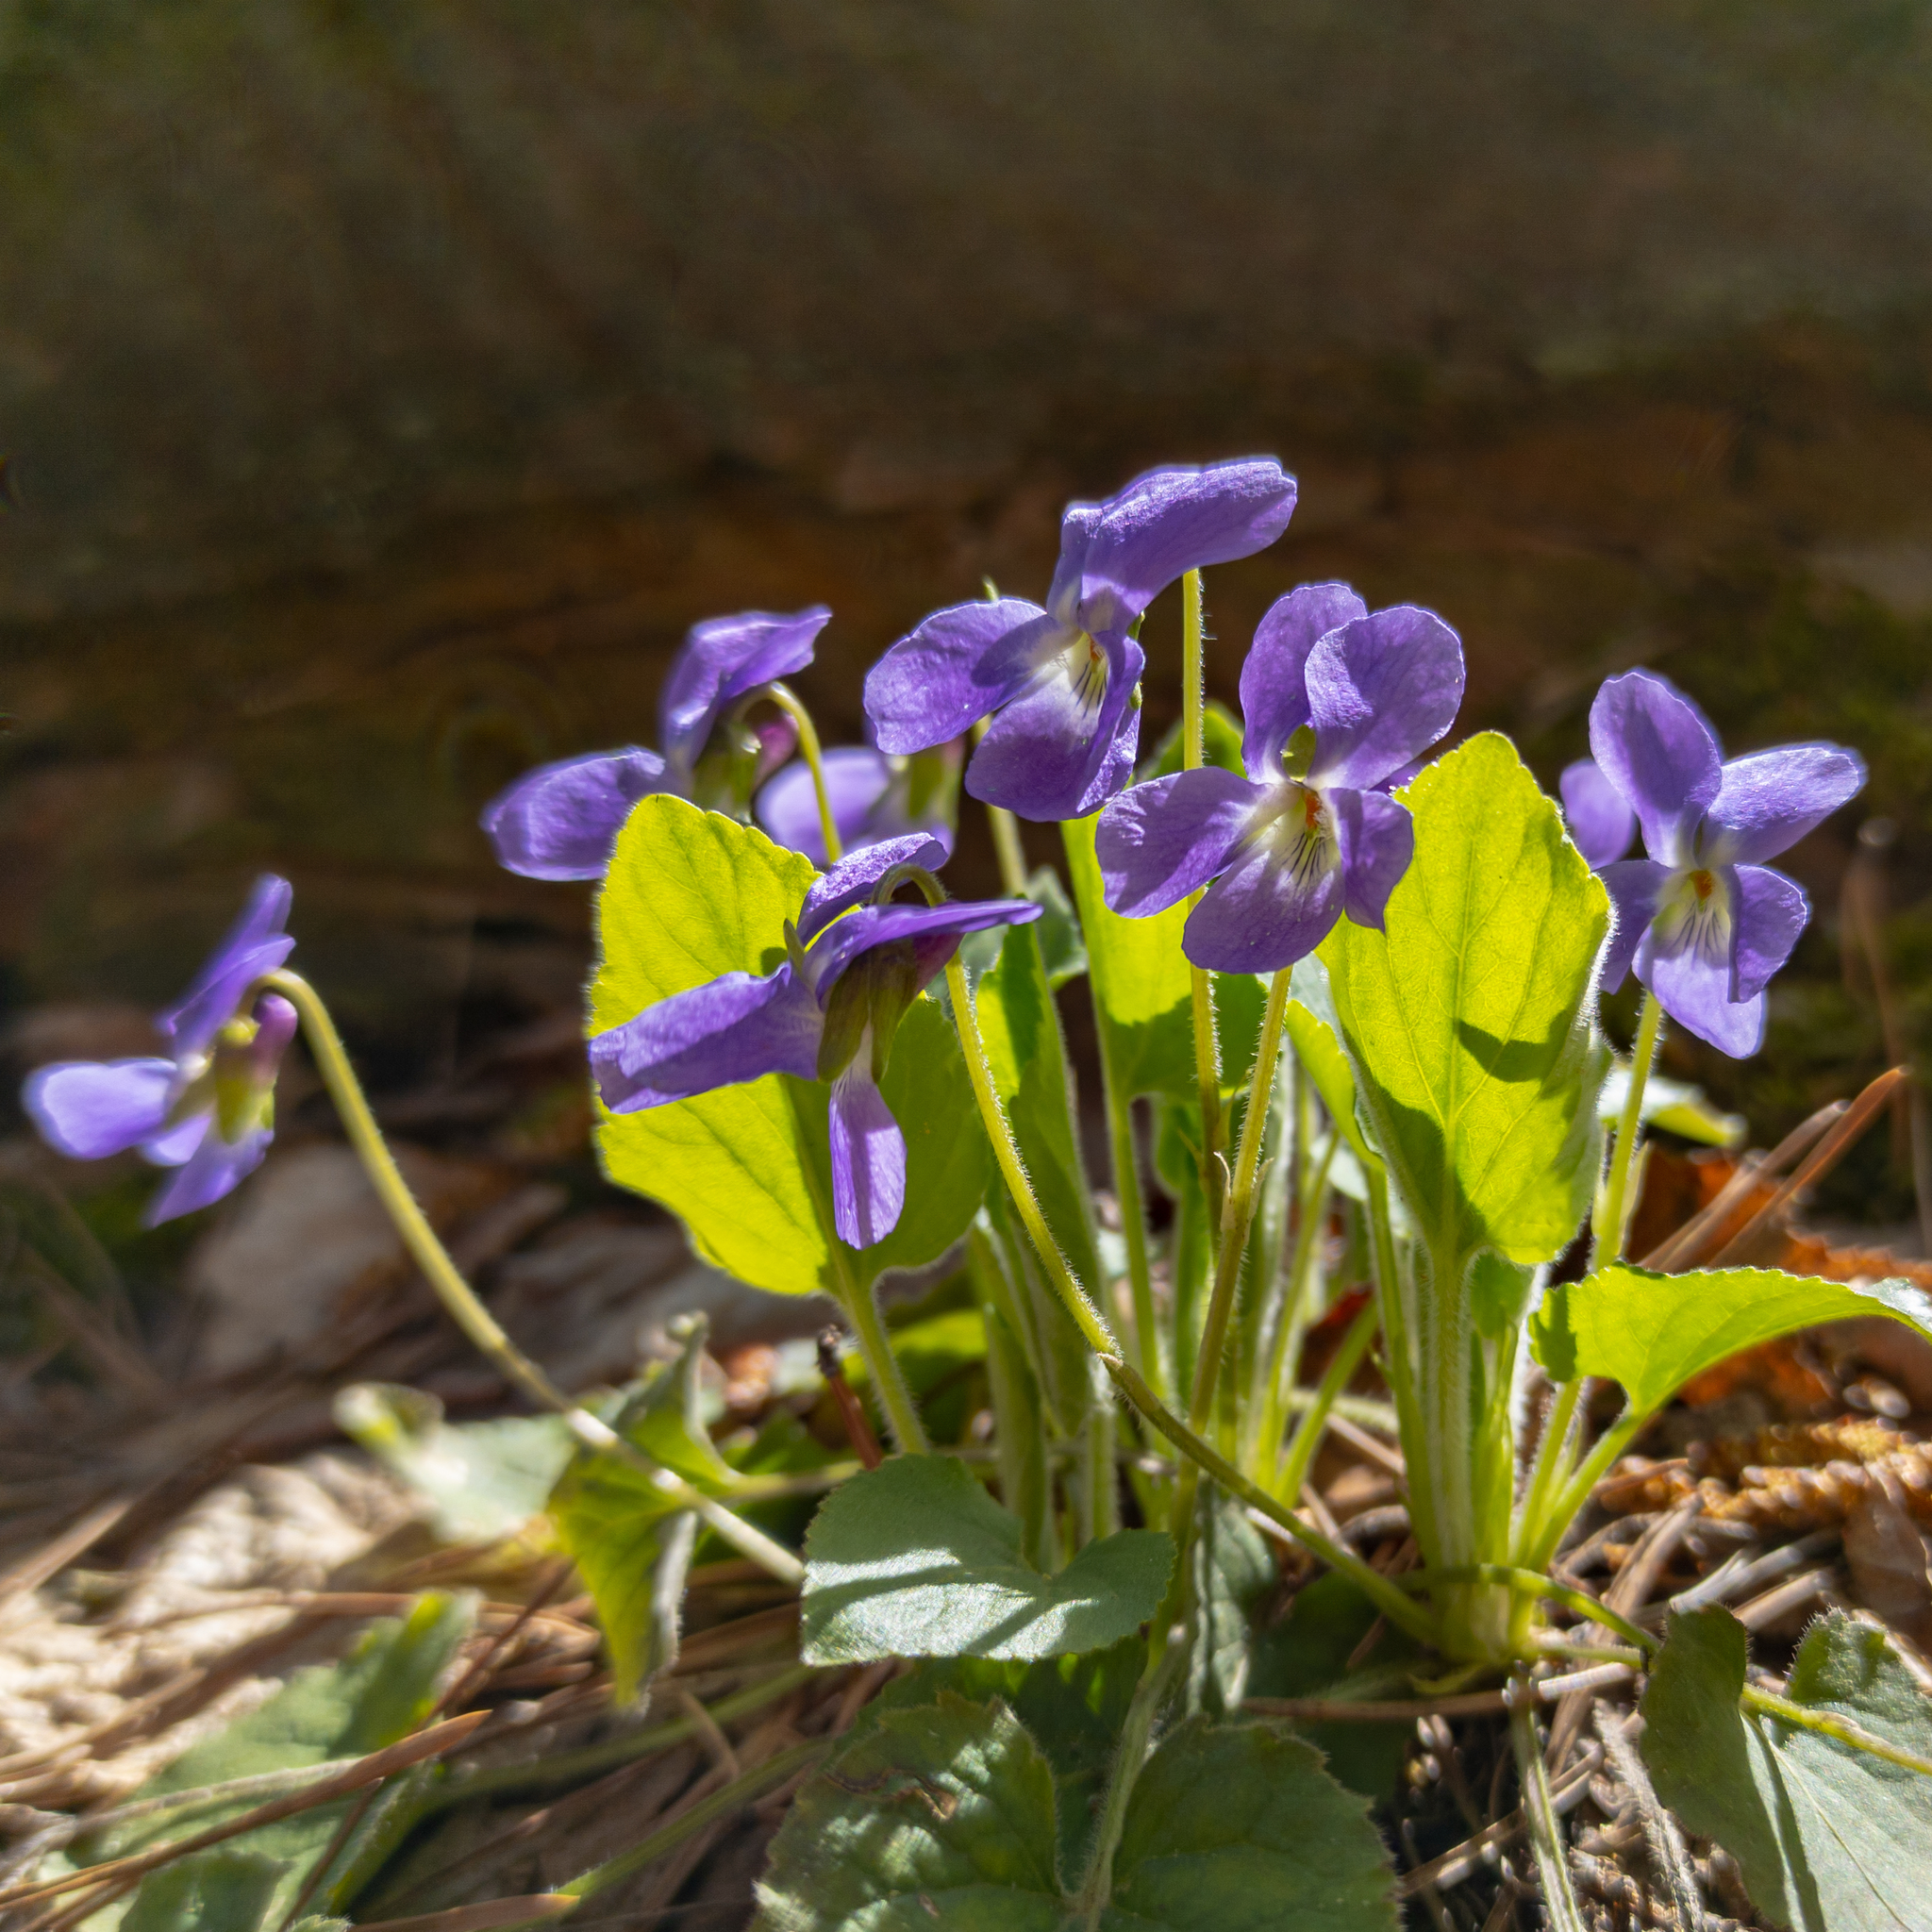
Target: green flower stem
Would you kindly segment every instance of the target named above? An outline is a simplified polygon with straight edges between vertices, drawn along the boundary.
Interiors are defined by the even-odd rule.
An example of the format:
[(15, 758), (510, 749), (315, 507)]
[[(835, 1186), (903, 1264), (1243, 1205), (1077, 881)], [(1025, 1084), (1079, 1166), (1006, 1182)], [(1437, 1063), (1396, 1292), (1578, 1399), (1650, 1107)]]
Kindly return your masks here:
[(964, 969), (956, 953), (946, 966), (947, 987), (969, 1078), (1004, 1181), (1048, 1278), (1089, 1344), (1104, 1357), (1117, 1354), (1119, 1346), (1095, 1305), (1073, 1273), (1052, 1235), (1031, 1186), (993, 1083)]
[(871, 1377), (899, 1449), (909, 1454), (929, 1454), (931, 1445), (878, 1310), (874, 1291), (854, 1280), (841, 1245), (835, 1241), (834, 1247), (839, 1257), (842, 1291), (840, 1299), (858, 1338)]
[(1434, 1621), (1400, 1588), (1349, 1550), (1334, 1542), (1306, 1524), (1269, 1492), (1244, 1475), (1163, 1405), (1128, 1363), (1114, 1356), (1103, 1356), (1103, 1363), (1131, 1403), (1182, 1455), (1184, 1470), (1191, 1465), (1210, 1476), (1231, 1494), (1291, 1535), (1324, 1563), (1349, 1577), (1391, 1621), (1426, 1643), (1435, 1641)]
[(1379, 1313), (1373, 1296), (1358, 1313), (1328, 1364), (1284, 1457), (1273, 1489), (1291, 1507), (1300, 1494), (1335, 1401), (1352, 1378), (1379, 1327)]
[(1533, 1694), (1527, 1684), (1518, 1680), (1510, 1710), (1510, 1733), (1518, 1768), (1523, 1807), (1529, 1830), (1534, 1861), (1541, 1888), (1545, 1920), (1552, 1932), (1586, 1932), (1571, 1882), (1560, 1822), (1555, 1808), (1535, 1721)]
[(1780, 1695), (1747, 1682), (1740, 1694), (1741, 1705), (1784, 1724), (1828, 1736), (1854, 1748), (1925, 1776), (1932, 1776), (1932, 1761), (1892, 1743), (1836, 1713), (1799, 1705)]
[[(1210, 1429), (1231, 1318), (1255, 1204), (1257, 1174), (1271, 1099), (1291, 980), (1289, 969), (1274, 974), (1256, 1055), (1231, 1192), (1227, 1197), (1209, 1302), (1195, 1361), (1188, 1414), (1188, 1428), (1198, 1437)], [(1184, 1559), (1191, 1534), (1198, 1475), (1196, 1465), (1184, 1462), (1178, 1476), (1172, 1524)]]
[(1050, 1452), (1042, 1410), (1039, 1369), (1016, 1295), (983, 1213), (968, 1228), (968, 1270), (987, 1324), (987, 1369), (995, 1422), (995, 1452), (1003, 1502), (1024, 1526), (1024, 1548), (1037, 1568), (1052, 1569), (1057, 1556), (1051, 1517)]
[[(1311, 1165), (1297, 1197), (1299, 1219), (1288, 1276), (1287, 1292), (1259, 1383), (1251, 1396), (1262, 1419), (1254, 1441), (1258, 1474), (1271, 1463), (1279, 1463), (1288, 1411), (1294, 1395), (1289, 1380), (1299, 1359), (1307, 1324), (1310, 1275), (1316, 1261), (1329, 1172), (1341, 1137), (1331, 1133), (1319, 1159)], [(1298, 1142), (1306, 1138), (1312, 1108), (1307, 1096), (1312, 1083), (1304, 1076), (1299, 1082), (1298, 1109), (1303, 1119), (1297, 1128)], [(1340, 1391), (1324, 1403), (1324, 1410), (1334, 1407)]]
[(1531, 1567), (1540, 1567), (1550, 1559), (1565, 1527), (1583, 1506), (1592, 1490), (1635, 1437), (1651, 1412), (1634, 1413), (1627, 1408), (1602, 1436), (1547, 1508), (1541, 1522), (1530, 1526), (1534, 1540), (1525, 1542), (1524, 1557)]
[(1133, 1357), (1136, 1366), (1154, 1388), (1164, 1391), (1167, 1385), (1158, 1319), (1153, 1293), (1144, 1202), (1141, 1190), (1131, 1096), (1121, 1093), (1104, 1049), (1101, 1056), (1104, 1094), (1108, 1117), (1112, 1171), (1127, 1257), (1133, 1322)]
[(1513, 1545), (1518, 1558), (1528, 1562), (1530, 1551), (1541, 1536), (1550, 1505), (1551, 1492), (1563, 1476), (1570, 1458), (1570, 1436), (1584, 1387), (1582, 1377), (1557, 1386), (1537, 1451), (1531, 1478), (1522, 1503)]
[(1628, 1090), (1620, 1120), (1609, 1175), (1593, 1221), (1591, 1266), (1623, 1257), (1630, 1202), (1626, 1200), (1641, 1127), (1642, 1101), (1660, 1036), (1663, 1010), (1655, 992), (1646, 991), (1633, 1050)]
[(1183, 1647), (1170, 1649), (1143, 1672), (1123, 1724), (1082, 1886), (1073, 1907), (1084, 1932), (1096, 1932), (1110, 1900), (1112, 1868), (1124, 1830), (1128, 1801), (1148, 1755), (1152, 1728), (1186, 1653)]
[(798, 748), (811, 774), (827, 863), (837, 863), (844, 854), (830, 804), (824, 774), (820, 741), (811, 717), (801, 700), (783, 682), (774, 682), (766, 688), (766, 693), (791, 720), (798, 733)]
[(284, 969), (266, 974), (258, 987), (284, 995), (297, 1009), (317, 1065), (351, 1142), (405, 1245), (453, 1320), (476, 1348), (536, 1403), (563, 1416), (575, 1439), (588, 1449), (613, 1456), (640, 1473), (679, 1507), (692, 1510), (733, 1547), (784, 1583), (802, 1584), (805, 1569), (793, 1554), (669, 1470), (661, 1467), (558, 1389), (541, 1368), (519, 1350), (480, 1302), (451, 1259), (400, 1173), (370, 1108), (327, 1009), (316, 991), (300, 975)]
[[(1424, 1439), (1421, 1405), (1416, 1386), (1417, 1369), (1410, 1335), (1407, 1300), (1393, 1233), (1386, 1169), (1373, 1157), (1364, 1169), (1369, 1199), (1369, 1227), (1372, 1271), (1383, 1341), (1383, 1365), (1396, 1411), (1399, 1440), (1413, 1470)], [(1436, 1489), (1426, 1470), (1420, 1478), (1410, 1481), (1408, 1501), (1412, 1526), (1425, 1562), (1441, 1562), (1441, 1547), (1436, 1513)]]
[[(1222, 1220), (1223, 1191), (1218, 1157), (1225, 1146), (1220, 1097), (1221, 1065), (1209, 972), (1191, 963), (1192, 1026), (1202, 1134), (1202, 1187), (1209, 1207), (1210, 1242), (1214, 1240)], [(1205, 620), (1201, 572), (1191, 569), (1183, 577), (1183, 767), (1190, 770), (1200, 768), (1205, 761)], [(1189, 902), (1191, 908), (1202, 896), (1196, 892)]]

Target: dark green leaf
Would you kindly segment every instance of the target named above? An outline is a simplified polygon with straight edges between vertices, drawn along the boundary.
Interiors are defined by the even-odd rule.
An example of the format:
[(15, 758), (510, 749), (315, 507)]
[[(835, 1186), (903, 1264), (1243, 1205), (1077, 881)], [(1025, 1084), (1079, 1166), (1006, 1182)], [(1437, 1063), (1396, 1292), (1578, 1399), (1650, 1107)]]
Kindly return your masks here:
[(759, 1885), (757, 1932), (837, 1932), (858, 1925), (874, 1932), (1058, 1932), (1066, 1914), (1055, 1877), (1054, 1787), (1051, 1767), (1020, 1722), (1004, 1706), (974, 1704), (943, 1690), (933, 1703), (882, 1711), (792, 1801)]
[(1278, 1574), (1270, 1545), (1254, 1527), (1238, 1500), (1210, 1486), (1204, 1490), (1197, 1535), (1193, 1545), (1195, 1637), (1190, 1658), (1190, 1707), (1220, 1717), (1239, 1709), (1249, 1675), (1251, 1641), (1256, 1619)]
[(1316, 1749), (1277, 1727), (1257, 1724), (1215, 1726), (1197, 1717), (1162, 1739), (1135, 1783), (1113, 1871), (1112, 1903), (1100, 1923), (1107, 1932), (1279, 1932), (1288, 1926), (1324, 1932), (1396, 1932), (1391, 1861), (1361, 1798), (1344, 1790), (1324, 1771)]
[[(1932, 1779), (1828, 1737), (1739, 1707), (1748, 1662), (1746, 1630), (1728, 1611), (1716, 1607), (1674, 1615), (1643, 1699), (1642, 1752), (1660, 1795), (1691, 1832), (1714, 1838), (1738, 1859), (1753, 1901), (1764, 1916), (1797, 1932), (1922, 1932), (1926, 1924), (1928, 1855), (1932, 1855)], [(1810, 1626), (1794, 1661), (1786, 1694), (1792, 1703), (1847, 1717), (1861, 1728), (1919, 1756), (1932, 1756), (1932, 1709), (1880, 1630), (1837, 1611)]]
[(1426, 768), (1401, 795), (1415, 819), (1415, 858), (1390, 898), (1382, 933), (1343, 919), (1320, 950), (1374, 1142), (1391, 1165), (1440, 1271), (1460, 1273), (1483, 1247), (1527, 1265), (1554, 1257), (1574, 1236), (1594, 1186), (1601, 1140), (1595, 1099), (1607, 1059), (1589, 1013), (1595, 962), (1608, 922), (1607, 893), (1566, 836), (1558, 808), (1543, 795), (1506, 738), (1485, 732)]
[(1039, 942), (1049, 985), (1056, 991), (1088, 972), (1088, 960), (1083, 935), (1072, 902), (1057, 873), (1047, 866), (1036, 869), (1027, 881), (1026, 895), (1043, 908), (1041, 917), (1032, 926)]
[[(1416, 1653), (1412, 1639), (1387, 1624), (1360, 1671), (1350, 1677), (1349, 1662), (1382, 1614), (1348, 1577), (1329, 1572), (1295, 1591), (1288, 1617), (1257, 1637), (1246, 1690), (1252, 1697), (1380, 1697), (1411, 1695), (1405, 1661)], [(1295, 1726), (1324, 1754), (1330, 1773), (1347, 1788), (1378, 1802), (1393, 1793), (1405, 1761), (1408, 1737), (1402, 1726), (1377, 1723), (1324, 1722)]]
[[(845, 1268), (863, 1285), (889, 1267), (922, 1265), (944, 1251), (969, 1223), (991, 1172), (991, 1159), (953, 1031), (931, 999), (920, 998), (900, 1026), (881, 1089), (908, 1142), (907, 1199), (898, 1225), (884, 1243), (840, 1257), (831, 1221), (824, 1087), (778, 1074), (642, 1112), (600, 1116), (599, 1147), (612, 1179), (668, 1206), (684, 1220), (702, 1257), (742, 1281), (778, 1292), (839, 1291)], [(814, 872), (808, 861), (756, 830), (667, 794), (642, 800), (621, 833), (599, 902), (602, 954), (591, 998), (592, 1033), (622, 1024), (661, 999), (732, 971), (768, 973), (785, 958), (784, 922), (796, 916)]]
[[(379, 1750), (409, 1734), (427, 1718), (441, 1679), (475, 1624), (475, 1593), (430, 1592), (418, 1599), (408, 1617), (375, 1623), (343, 1662), (301, 1671), (271, 1700), (194, 1745), (134, 1794), (144, 1798)], [(251, 1896), (263, 1868), (278, 1871), (269, 1923), (278, 1924), (354, 1800), (344, 1799), (254, 1829), (226, 1848), (254, 1863), (208, 1870), (203, 1881), (232, 1901)], [(245, 1800), (225, 1807), (161, 1816), (101, 1835), (86, 1847), (90, 1862), (189, 1836), (251, 1808)], [(135, 1909), (157, 1889), (156, 1913), (190, 1907), (161, 1884), (169, 1867), (144, 1879)], [(198, 1921), (157, 1917), (157, 1927)]]
[(1072, 1892), (1083, 1875), (1096, 1822), (1097, 1805), (1112, 1765), (1120, 1732), (1145, 1663), (1145, 1641), (1135, 1636), (1101, 1651), (1026, 1663), (958, 1658), (926, 1660), (887, 1687), (872, 1709), (933, 1703), (943, 1690), (981, 1704), (997, 1698), (1020, 1719), (1053, 1768), (1058, 1836), (1058, 1867), (1063, 1888)]
[(891, 1657), (949, 1656), (1033, 1658), (1098, 1649), (1135, 1632), (1158, 1609), (1173, 1563), (1173, 1541), (1162, 1532), (1125, 1530), (1088, 1544), (1064, 1570), (1049, 1577), (1024, 1562), (1020, 1521), (998, 1506), (958, 1460), (937, 1456), (897, 1457), (840, 1486), (822, 1506), (808, 1535), (802, 1655), (810, 1663), (825, 1665)]
[(268, 1918), (279, 1883), (289, 1869), (285, 1861), (222, 1845), (152, 1873), (142, 1883), (122, 1924), (122, 1932), (258, 1932), (273, 1922)]
[(1932, 1298), (1903, 1279), (1844, 1283), (1743, 1267), (1663, 1275), (1615, 1261), (1581, 1280), (1550, 1288), (1530, 1322), (1531, 1343), (1537, 1359), (1557, 1382), (1582, 1375), (1605, 1375), (1622, 1384), (1633, 1410), (1642, 1416), (1662, 1405), (1684, 1383), (1735, 1353), (1818, 1323), (1862, 1316), (1889, 1316), (1932, 1339)]
[(541, 1511), (574, 1450), (564, 1419), (550, 1414), (454, 1425), (444, 1422), (441, 1403), (432, 1395), (405, 1386), (371, 1383), (353, 1385), (338, 1392), (334, 1418), (346, 1434), (429, 1502), (435, 1533), (450, 1542), (489, 1541), (509, 1536)]

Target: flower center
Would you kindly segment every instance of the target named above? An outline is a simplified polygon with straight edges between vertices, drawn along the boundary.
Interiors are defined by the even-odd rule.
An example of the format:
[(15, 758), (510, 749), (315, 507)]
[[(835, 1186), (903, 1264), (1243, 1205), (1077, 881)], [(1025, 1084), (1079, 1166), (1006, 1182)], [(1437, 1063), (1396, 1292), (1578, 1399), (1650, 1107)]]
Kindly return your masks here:
[(1677, 872), (1665, 886), (1652, 930), (1657, 950), (1668, 957), (1691, 949), (1709, 963), (1722, 964), (1728, 958), (1731, 928), (1731, 910), (1724, 882), (1719, 874), (1707, 867), (1692, 867)]
[(1318, 791), (1291, 779), (1283, 782), (1257, 809), (1247, 835), (1250, 846), (1265, 851), (1276, 869), (1287, 874), (1298, 890), (1305, 890), (1340, 863), (1340, 853), (1332, 813)]

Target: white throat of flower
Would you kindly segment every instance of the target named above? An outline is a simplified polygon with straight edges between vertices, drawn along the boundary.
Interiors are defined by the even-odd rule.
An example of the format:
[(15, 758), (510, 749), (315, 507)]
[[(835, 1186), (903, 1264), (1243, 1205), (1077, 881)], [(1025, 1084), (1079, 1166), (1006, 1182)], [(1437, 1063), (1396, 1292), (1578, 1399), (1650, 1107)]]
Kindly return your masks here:
[(1707, 961), (1722, 964), (1729, 958), (1732, 921), (1729, 895), (1723, 874), (1711, 866), (1693, 864), (1672, 872), (1662, 890), (1651, 929), (1655, 951), (1669, 958), (1690, 949)]
[(1277, 873), (1286, 874), (1299, 893), (1306, 891), (1340, 865), (1340, 849), (1331, 808), (1318, 790), (1290, 777), (1274, 786), (1256, 808), (1244, 841), (1250, 849), (1265, 854)]
[(1108, 693), (1111, 669), (1108, 656), (1090, 632), (1068, 624), (1052, 632), (1042, 641), (1035, 659), (1035, 671), (1029, 688), (1032, 692), (1057, 686), (1064, 691), (1067, 708), (1079, 717), (1083, 736), (1091, 736)]

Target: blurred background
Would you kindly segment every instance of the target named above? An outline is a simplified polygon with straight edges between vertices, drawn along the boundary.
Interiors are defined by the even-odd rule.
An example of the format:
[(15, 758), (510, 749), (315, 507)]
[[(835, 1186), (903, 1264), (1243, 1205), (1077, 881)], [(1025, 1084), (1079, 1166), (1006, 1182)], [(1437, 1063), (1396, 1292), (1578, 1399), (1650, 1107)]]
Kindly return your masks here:
[[(142, 1051), (145, 1012), (176, 991), (263, 867), (293, 879), (300, 963), (331, 999), (398, 1132), (586, 1174), (578, 1020), (590, 893), (501, 873), (474, 822), (483, 801), (529, 762), (654, 736), (656, 687), (688, 624), (719, 611), (833, 605), (818, 664), (797, 681), (832, 742), (856, 737), (860, 671), (928, 608), (1000, 585), (1041, 594), (1066, 498), (1107, 493), (1149, 463), (1274, 452), (1302, 477), (1301, 509), (1281, 545), (1209, 577), (1213, 687), (1229, 701), (1254, 620), (1296, 581), (1345, 575), (1371, 600), (1432, 605), (1466, 640), (1472, 679), (1461, 727), (1512, 731), (1547, 782), (1584, 747), (1587, 705), (1605, 674), (1650, 663), (1703, 702), (1735, 751), (1794, 737), (1841, 738), (1872, 762), (1868, 793), (1790, 858), (1818, 908), (1760, 1059), (1740, 1067), (1675, 1042), (1670, 1058), (1768, 1139), (1925, 1038), (1932, 1007), (1932, 11), (1911, 0), (1638, 0), (1614, 9), (1541, 0), (1421, 0), (1369, 8), (1317, 0), (733, 0), (735, 4), (108, 0), (0, 14), (0, 1041), (8, 1080), (47, 1057)], [(1903, 1141), (1874, 1134), (1832, 1181), (1832, 1214), (1889, 1225), (1912, 1213)], [(1149, 745), (1176, 707), (1174, 598), (1150, 616)], [(970, 807), (955, 886), (990, 887), (991, 859)], [(284, 1118), (326, 1123), (292, 1081)]]

